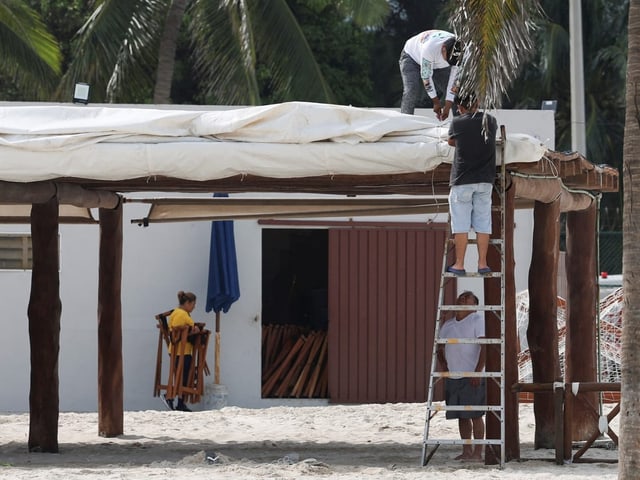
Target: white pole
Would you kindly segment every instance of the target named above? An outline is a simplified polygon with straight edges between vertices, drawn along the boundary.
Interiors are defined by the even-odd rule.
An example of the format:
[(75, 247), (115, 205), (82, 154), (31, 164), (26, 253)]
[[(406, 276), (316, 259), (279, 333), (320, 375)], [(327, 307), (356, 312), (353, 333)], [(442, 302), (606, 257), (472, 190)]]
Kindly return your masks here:
[(569, 0), (570, 57), (570, 76), (571, 98), (571, 127), (572, 149), (586, 156), (585, 112), (584, 89), (584, 73), (582, 39), (582, 25), (581, 0)]

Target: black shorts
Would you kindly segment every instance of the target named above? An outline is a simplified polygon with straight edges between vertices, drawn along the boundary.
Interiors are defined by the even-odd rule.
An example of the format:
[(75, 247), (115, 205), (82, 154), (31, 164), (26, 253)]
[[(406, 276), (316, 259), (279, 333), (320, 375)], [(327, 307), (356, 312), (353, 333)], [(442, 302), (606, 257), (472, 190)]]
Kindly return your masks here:
[[(445, 384), (445, 401), (448, 406), (465, 405), (485, 405), (485, 379), (480, 377), (480, 385), (476, 386), (471, 385), (470, 378), (453, 379), (447, 378)], [(467, 410), (463, 411), (446, 411), (446, 419), (463, 418), (476, 418), (484, 415), (484, 411), (476, 411)]]

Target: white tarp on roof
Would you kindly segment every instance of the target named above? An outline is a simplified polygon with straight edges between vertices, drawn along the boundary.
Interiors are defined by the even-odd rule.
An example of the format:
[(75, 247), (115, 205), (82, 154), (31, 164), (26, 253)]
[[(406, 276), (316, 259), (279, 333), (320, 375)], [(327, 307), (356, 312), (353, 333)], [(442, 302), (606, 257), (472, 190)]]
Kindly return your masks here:
[[(446, 144), (448, 124), (437, 124), (425, 117), (406, 115), (390, 110), (377, 110), (335, 105), (293, 102), (259, 107), (247, 107), (221, 111), (158, 109), (127, 107), (99, 107), (72, 105), (0, 106), (0, 181), (28, 182), (67, 177), (113, 181), (144, 177), (163, 176), (200, 181), (218, 179), (241, 174), (278, 178), (291, 178), (328, 175), (375, 175), (426, 172), (452, 159), (453, 149)], [(509, 135), (505, 155), (508, 162), (537, 162), (547, 149), (540, 141), (528, 135)]]

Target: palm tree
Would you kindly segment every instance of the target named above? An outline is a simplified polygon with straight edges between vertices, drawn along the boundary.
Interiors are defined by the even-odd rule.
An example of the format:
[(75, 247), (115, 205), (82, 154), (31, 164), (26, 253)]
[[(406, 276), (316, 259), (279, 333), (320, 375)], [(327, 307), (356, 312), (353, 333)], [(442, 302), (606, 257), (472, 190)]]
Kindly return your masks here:
[[(599, 0), (584, 3), (583, 16), (583, 39), (585, 82), (585, 101), (587, 109), (586, 130), (588, 141), (587, 158), (606, 159), (609, 164), (612, 157), (621, 157), (622, 134), (624, 126), (624, 99), (620, 92), (623, 88), (626, 62), (626, 25), (628, 0)], [(570, 86), (566, 67), (569, 63), (568, 3), (547, 0), (542, 2), (546, 16), (538, 26), (535, 36), (537, 47), (536, 55), (520, 76), (516, 85), (510, 91), (511, 105), (518, 108), (539, 108), (542, 99), (558, 99), (558, 119), (556, 143), (560, 151), (571, 147), (570, 113), (569, 108)], [(620, 33), (612, 36), (612, 31)]]
[(57, 42), (47, 30), (37, 13), (26, 5), (23, 0), (0, 0), (0, 73), (5, 77), (13, 79), (20, 92), (30, 98), (37, 99), (47, 98), (54, 88), (59, 79), (61, 71), (61, 55)]
[(493, 109), (500, 107), (505, 93), (520, 71), (523, 64), (533, 50), (534, 44), (532, 33), (542, 13), (538, 0), (462, 0), (455, 2), (450, 20), (453, 30), (466, 46), (459, 76), (461, 80), (460, 90), (462, 94), (466, 92), (475, 92), (482, 108)]
[[(628, 0), (592, 0), (583, 4), (583, 21), (584, 81), (586, 116), (587, 157), (596, 164), (605, 163), (621, 169), (624, 125), (624, 96), (620, 94), (624, 90), (627, 55), (626, 25), (628, 17)], [(543, 0), (542, 5), (546, 15), (535, 32), (536, 52), (531, 62), (527, 64), (509, 92), (506, 102), (509, 108), (539, 109), (542, 100), (555, 99), (559, 103), (556, 115), (556, 150), (562, 151), (571, 149), (570, 85), (567, 67), (569, 63), (569, 1)], [(603, 214), (599, 225), (602, 230), (621, 230), (622, 218), (612, 212), (620, 211), (623, 199), (621, 190), (615, 193), (604, 193), (601, 203)], [(609, 32), (618, 32), (614, 36)]]
[[(640, 286), (635, 277), (635, 271), (640, 262), (640, 225), (637, 212), (640, 207), (640, 0), (629, 0), (628, 32), (628, 48), (625, 126), (623, 154), (624, 209), (623, 220), (623, 285), (625, 302), (623, 316), (622, 347), (621, 366), (622, 372), (621, 405), (620, 439), (619, 448), (619, 480), (635, 479), (640, 468), (640, 410), (638, 406), (640, 399), (640, 358), (637, 353), (638, 345), (640, 341)], [(637, 189), (639, 195), (634, 195)]]
[[(187, 34), (193, 47), (193, 63), (205, 96), (212, 97), (225, 104), (260, 104), (256, 67), (258, 62), (268, 65), (274, 87), (287, 89), (292, 98), (313, 101), (332, 101), (331, 89), (325, 81), (297, 22), (285, 0), (176, 0), (170, 1), (148, 0), (98, 0), (94, 11), (79, 32), (73, 48), (73, 60), (63, 80), (61, 90), (68, 90), (75, 81), (82, 80), (92, 84), (95, 101), (134, 101), (139, 93), (154, 89), (154, 103), (169, 102), (178, 33), (182, 30)], [(380, 23), (389, 10), (386, 0), (309, 0), (309, 4), (317, 8), (331, 6), (340, 7), (348, 18), (370, 25)]]

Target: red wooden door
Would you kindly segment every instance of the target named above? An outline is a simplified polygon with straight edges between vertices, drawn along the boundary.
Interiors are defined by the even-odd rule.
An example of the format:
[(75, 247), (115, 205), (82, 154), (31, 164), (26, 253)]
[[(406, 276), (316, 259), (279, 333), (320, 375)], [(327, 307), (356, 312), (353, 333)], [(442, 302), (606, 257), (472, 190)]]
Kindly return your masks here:
[(446, 225), (426, 225), (418, 227), (399, 224), (395, 226), (387, 224), (374, 228), (331, 229), (329, 233), (329, 270), (328, 375), (330, 401), (338, 403), (426, 402), (426, 391), (432, 353), (434, 326), (445, 236), (447, 232)]

